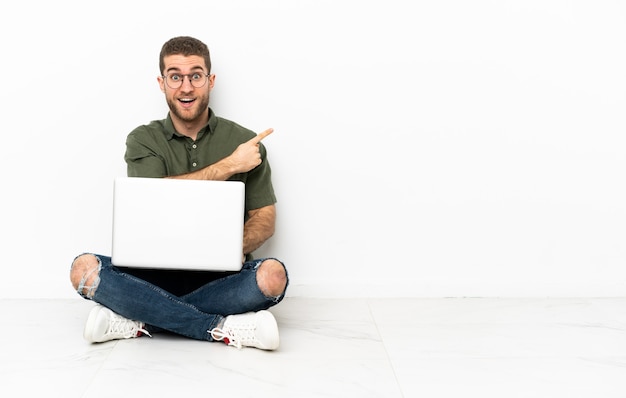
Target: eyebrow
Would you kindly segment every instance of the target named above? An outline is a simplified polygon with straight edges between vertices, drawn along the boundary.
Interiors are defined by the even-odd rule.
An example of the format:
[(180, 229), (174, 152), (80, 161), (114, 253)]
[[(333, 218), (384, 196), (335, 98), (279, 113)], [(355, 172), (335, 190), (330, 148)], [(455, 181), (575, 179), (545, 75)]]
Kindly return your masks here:
[[(171, 67), (165, 70), (166, 73), (173, 72), (179, 72), (181, 71), (180, 68), (175, 67)], [(200, 71), (204, 72), (204, 68), (200, 66), (195, 66), (191, 68), (190, 71), (196, 71), (200, 70)]]

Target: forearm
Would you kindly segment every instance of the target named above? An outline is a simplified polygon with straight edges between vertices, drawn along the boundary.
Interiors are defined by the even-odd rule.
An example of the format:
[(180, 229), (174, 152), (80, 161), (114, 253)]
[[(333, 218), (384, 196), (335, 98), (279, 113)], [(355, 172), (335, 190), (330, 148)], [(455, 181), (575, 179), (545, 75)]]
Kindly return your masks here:
[(275, 220), (276, 214), (274, 205), (273, 205), (250, 211), (250, 216), (244, 225), (243, 249), (244, 254), (248, 254), (259, 248), (264, 243), (274, 234), (275, 228)]
[(180, 175), (170, 176), (165, 178), (180, 179), (203, 180), (224, 181), (238, 172), (232, 163), (228, 158), (225, 158), (220, 161), (196, 171)]

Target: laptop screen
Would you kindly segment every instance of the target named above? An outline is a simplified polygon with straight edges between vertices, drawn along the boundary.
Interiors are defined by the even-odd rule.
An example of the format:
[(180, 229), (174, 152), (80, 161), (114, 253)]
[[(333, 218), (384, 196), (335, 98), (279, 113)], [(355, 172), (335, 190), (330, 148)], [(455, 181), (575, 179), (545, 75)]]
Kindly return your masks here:
[(241, 269), (243, 256), (243, 235), (245, 186), (242, 182), (187, 180), (157, 178), (119, 177), (114, 180), (112, 260), (114, 265), (158, 269), (178, 269), (220, 271), (236, 271)]

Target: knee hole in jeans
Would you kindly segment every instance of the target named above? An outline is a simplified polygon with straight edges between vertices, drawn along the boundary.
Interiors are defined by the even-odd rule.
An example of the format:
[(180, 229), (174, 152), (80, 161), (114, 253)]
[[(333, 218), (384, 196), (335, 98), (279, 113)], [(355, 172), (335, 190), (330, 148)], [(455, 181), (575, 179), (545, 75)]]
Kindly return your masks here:
[(285, 292), (287, 284), (287, 275), (285, 267), (280, 261), (273, 259), (266, 259), (258, 266), (257, 275), (257, 284), (265, 296), (270, 297), (279, 297)]
[(84, 254), (75, 258), (71, 266), (70, 277), (72, 284), (80, 296), (91, 299), (94, 295), (97, 288), (100, 282), (99, 274), (102, 264), (99, 258), (92, 254)]

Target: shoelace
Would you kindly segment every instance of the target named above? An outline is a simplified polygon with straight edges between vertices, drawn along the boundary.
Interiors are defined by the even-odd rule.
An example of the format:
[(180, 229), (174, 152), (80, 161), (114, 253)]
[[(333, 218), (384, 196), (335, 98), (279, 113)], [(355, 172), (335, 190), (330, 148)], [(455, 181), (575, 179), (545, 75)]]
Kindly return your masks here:
[(112, 314), (110, 321), (109, 328), (106, 333), (125, 338), (137, 337), (141, 333), (145, 334), (152, 337), (148, 331), (142, 328), (141, 323), (127, 319), (117, 314)]
[(212, 338), (218, 341), (223, 340), (227, 345), (231, 345), (241, 349), (244, 344), (249, 342), (251, 343), (256, 341), (255, 328), (253, 325), (238, 325), (235, 327), (231, 327), (227, 330), (216, 328), (210, 331)]

